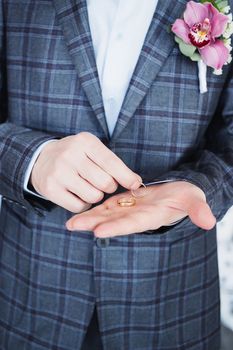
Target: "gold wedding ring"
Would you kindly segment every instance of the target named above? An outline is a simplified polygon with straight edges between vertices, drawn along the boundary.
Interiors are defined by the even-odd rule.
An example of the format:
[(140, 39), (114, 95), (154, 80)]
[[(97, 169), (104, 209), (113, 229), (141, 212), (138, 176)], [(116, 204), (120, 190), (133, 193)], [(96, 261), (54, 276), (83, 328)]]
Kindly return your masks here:
[(119, 199), (117, 202), (117, 204), (121, 207), (131, 207), (136, 205), (136, 198), (141, 198), (145, 196), (146, 195), (144, 191), (142, 190), (146, 189), (146, 185), (142, 183), (141, 182), (141, 187), (136, 190), (131, 190), (132, 197), (127, 197), (129, 198), (124, 197)]
[(131, 207), (135, 205), (136, 203), (136, 199), (132, 197), (126, 198), (122, 197), (124, 198), (120, 198), (117, 202), (118, 205), (122, 207)]

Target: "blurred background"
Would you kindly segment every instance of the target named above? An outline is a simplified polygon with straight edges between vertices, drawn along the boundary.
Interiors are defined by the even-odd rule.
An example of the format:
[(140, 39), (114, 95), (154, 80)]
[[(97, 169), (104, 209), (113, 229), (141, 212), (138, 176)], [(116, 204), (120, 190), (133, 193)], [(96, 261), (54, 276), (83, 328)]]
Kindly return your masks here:
[[(227, 213), (224, 218), (217, 226), (218, 253), (219, 265), (220, 282), (221, 304), (222, 335), (222, 345), (221, 350), (233, 350), (233, 206)], [(1, 208), (1, 195), (0, 197), (0, 210)]]
[(233, 350), (233, 206), (227, 213), (221, 222), (217, 226), (218, 252), (219, 265), (220, 281), (221, 303), (222, 334), (222, 350)]

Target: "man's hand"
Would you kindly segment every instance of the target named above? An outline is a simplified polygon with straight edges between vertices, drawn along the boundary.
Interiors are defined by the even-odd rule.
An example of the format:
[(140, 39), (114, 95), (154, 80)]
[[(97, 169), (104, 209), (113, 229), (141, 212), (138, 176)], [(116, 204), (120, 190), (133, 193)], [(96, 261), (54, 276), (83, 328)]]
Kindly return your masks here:
[(119, 184), (128, 189), (137, 189), (140, 185), (142, 179), (132, 171), (111, 151), (95, 136), (87, 132), (83, 132), (73, 136), (69, 136), (57, 141), (48, 144), (44, 147), (37, 160), (33, 168), (30, 181), (37, 192), (56, 204), (67, 209), (72, 212), (77, 213), (81, 212), (89, 208), (92, 203), (97, 203), (102, 199), (105, 193), (114, 193)]
[(130, 192), (120, 194), (113, 196), (100, 205), (84, 213), (72, 217), (66, 224), (69, 230), (84, 230), (93, 231), (96, 236), (102, 238), (135, 233), (158, 229), (162, 226), (170, 225), (171, 223), (188, 216), (194, 224), (206, 230), (213, 228), (216, 223), (216, 220), (212, 213), (210, 208), (206, 202), (205, 194), (200, 188), (190, 183), (183, 181), (176, 181), (163, 184), (150, 186), (141, 190), (145, 192), (145, 197), (137, 198), (135, 206), (129, 207), (120, 207), (117, 203), (118, 199), (132, 196)]

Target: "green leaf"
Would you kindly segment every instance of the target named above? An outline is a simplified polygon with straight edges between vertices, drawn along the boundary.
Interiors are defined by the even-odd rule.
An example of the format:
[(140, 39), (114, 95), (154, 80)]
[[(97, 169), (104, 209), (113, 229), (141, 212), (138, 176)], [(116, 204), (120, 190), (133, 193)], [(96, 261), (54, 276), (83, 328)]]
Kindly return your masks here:
[[(219, 8), (217, 2), (219, 1), (215, 0), (201, 0), (200, 2), (204, 4), (204, 3), (209, 2), (219, 11)], [(219, 0), (221, 1), (223, 0)]]
[(228, 6), (228, 1), (220, 1), (218, 4), (219, 9), (221, 10), (226, 7)]
[(175, 36), (175, 39), (176, 43), (181, 44), (179, 43), (183, 42), (183, 40), (177, 36)]
[(168, 25), (166, 29), (167, 33), (171, 33), (172, 32), (171, 25)]
[(199, 53), (195, 53), (190, 57), (192, 61), (200, 61), (201, 57)]
[(196, 47), (192, 45), (188, 44), (187, 44), (182, 41), (182, 42), (179, 43), (179, 47), (181, 52), (186, 56), (189, 57), (193, 56), (194, 53), (196, 49)]

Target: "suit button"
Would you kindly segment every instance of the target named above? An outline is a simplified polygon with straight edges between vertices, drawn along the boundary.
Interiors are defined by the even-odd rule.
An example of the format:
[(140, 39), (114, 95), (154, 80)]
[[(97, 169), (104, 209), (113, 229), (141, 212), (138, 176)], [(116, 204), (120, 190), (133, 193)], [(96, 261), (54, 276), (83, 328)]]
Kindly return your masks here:
[(110, 239), (108, 238), (98, 238), (97, 237), (96, 242), (97, 247), (101, 248), (105, 248), (109, 246), (110, 244)]

